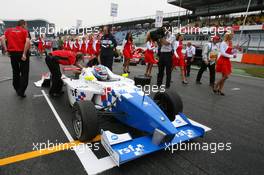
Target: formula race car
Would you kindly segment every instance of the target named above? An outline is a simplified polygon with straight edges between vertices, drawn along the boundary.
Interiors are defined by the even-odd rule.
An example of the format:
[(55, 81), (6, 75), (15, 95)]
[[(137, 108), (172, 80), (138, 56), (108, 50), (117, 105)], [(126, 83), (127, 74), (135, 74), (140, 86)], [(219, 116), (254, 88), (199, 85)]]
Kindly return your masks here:
[(137, 48), (133, 53), (132, 57), (133, 56), (130, 60), (130, 65), (136, 66), (138, 64), (145, 65), (144, 56), (144, 50), (141, 48)]
[[(175, 144), (199, 137), (203, 136), (205, 132), (203, 128), (193, 125), (183, 113), (183, 105), (180, 96), (174, 91), (162, 89), (156, 93), (153, 99), (146, 95), (140, 87), (135, 85), (134, 80), (113, 73), (106, 67), (100, 65), (83, 69), (78, 79), (63, 78), (63, 80), (67, 86), (67, 90), (69, 101), (75, 111), (73, 121), (73, 127), (77, 138), (81, 141), (89, 141), (99, 134), (101, 134), (101, 143), (118, 166), (124, 163), (145, 155), (165, 148), (169, 144)], [(99, 117), (105, 117), (110, 115), (122, 124), (144, 133), (141, 137), (132, 138), (131, 133), (114, 133), (109, 130), (104, 130), (99, 127)]]

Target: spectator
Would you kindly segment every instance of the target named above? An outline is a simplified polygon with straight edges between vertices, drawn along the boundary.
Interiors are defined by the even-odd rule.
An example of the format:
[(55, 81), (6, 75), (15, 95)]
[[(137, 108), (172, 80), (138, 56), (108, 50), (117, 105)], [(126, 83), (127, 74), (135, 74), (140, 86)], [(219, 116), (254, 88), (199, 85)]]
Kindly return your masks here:
[[(172, 32), (167, 31), (165, 36), (164, 37), (160, 39), (161, 46), (160, 51), (160, 55), (158, 67), (158, 71), (157, 84), (159, 87), (161, 86), (163, 81), (165, 67), (166, 69), (166, 88), (170, 88), (171, 79), (172, 63), (173, 45), (175, 40), (171, 33)], [(171, 26), (169, 26), (162, 26), (167, 28)]]
[(215, 63), (219, 53), (219, 47), (218, 43), (220, 38), (218, 36), (214, 36), (211, 42), (207, 43), (203, 46), (202, 55), (202, 64), (200, 69), (197, 75), (196, 82), (196, 84), (202, 84), (200, 81), (202, 77), (203, 72), (207, 69), (207, 67), (209, 68), (210, 76), (210, 85), (213, 89), (215, 81)]
[(59, 46), (58, 39), (55, 35), (52, 40), (52, 51), (58, 50)]
[(186, 72), (186, 76), (189, 77), (190, 75), (191, 65), (194, 60), (196, 49), (192, 44), (191, 42), (187, 42), (186, 53), (185, 58), (186, 56), (187, 61)]
[(63, 48), (63, 40), (60, 35), (58, 38), (58, 50), (62, 50)]

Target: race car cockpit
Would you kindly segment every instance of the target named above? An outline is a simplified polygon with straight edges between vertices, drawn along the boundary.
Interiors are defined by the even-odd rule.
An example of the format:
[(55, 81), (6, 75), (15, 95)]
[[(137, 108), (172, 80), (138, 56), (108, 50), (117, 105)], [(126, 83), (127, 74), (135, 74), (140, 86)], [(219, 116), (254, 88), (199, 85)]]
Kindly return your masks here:
[(110, 73), (108, 71), (110, 70), (106, 68), (108, 67), (106, 67), (102, 65), (96, 65), (98, 66), (93, 66), (92, 71), (93, 74), (98, 81), (112, 82), (113, 81), (118, 81), (121, 79), (117, 78), (111, 77)]

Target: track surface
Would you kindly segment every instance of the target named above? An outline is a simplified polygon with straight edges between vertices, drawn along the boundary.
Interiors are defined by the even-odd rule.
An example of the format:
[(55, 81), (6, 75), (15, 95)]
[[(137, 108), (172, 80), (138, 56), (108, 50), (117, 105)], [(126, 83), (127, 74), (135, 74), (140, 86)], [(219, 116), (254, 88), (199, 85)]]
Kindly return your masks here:
[[(227, 81), (225, 89), (226, 97), (217, 96), (212, 93), (208, 85), (208, 73), (204, 72), (203, 85), (196, 85), (194, 81), (197, 71), (193, 70), (190, 79), (190, 84), (186, 86), (182, 85), (179, 77), (179, 71), (173, 71), (173, 79), (172, 88), (180, 94), (184, 102), (184, 112), (192, 119), (213, 129), (203, 138), (196, 139), (194, 142), (203, 143), (226, 143), (230, 142), (232, 147), (231, 151), (219, 151), (214, 154), (209, 151), (179, 151), (172, 153), (168, 151), (161, 151), (141, 158), (121, 166), (110, 169), (101, 173), (114, 175), (119, 174), (196, 174), (264, 174), (264, 151), (263, 147), (264, 143), (264, 80), (253, 78), (248, 78), (233, 76)], [(27, 98), (23, 99), (18, 98), (13, 90), (11, 80), (0, 82), (0, 159), (32, 151), (33, 143), (44, 142), (65, 143), (69, 142), (66, 137), (41, 92), (41, 88), (35, 87), (32, 83), (40, 79), (40, 74), (47, 71), (44, 61), (32, 56), (31, 60), (30, 79), (29, 86), (27, 90)], [(74, 174), (83, 175), (87, 174), (84, 169), (79, 159), (73, 151), (61, 151), (56, 153), (42, 156), (36, 158), (14, 163), (0, 167), (0, 175), (17, 175), (34, 174), (43, 175)], [(68, 105), (66, 95), (58, 99), (50, 99), (69, 132), (73, 135), (73, 130), (71, 124), (72, 112)], [(4, 56), (0, 56), (0, 79), (4, 77), (11, 77), (11, 70), (9, 58)], [(135, 67), (132, 65), (130, 78), (140, 74), (144, 74), (144, 66), (139, 65)], [(121, 74), (121, 63), (114, 64), (114, 72)], [(95, 154), (99, 157), (107, 156), (103, 150)], [(152, 79), (155, 84), (157, 68), (154, 68), (153, 77)]]

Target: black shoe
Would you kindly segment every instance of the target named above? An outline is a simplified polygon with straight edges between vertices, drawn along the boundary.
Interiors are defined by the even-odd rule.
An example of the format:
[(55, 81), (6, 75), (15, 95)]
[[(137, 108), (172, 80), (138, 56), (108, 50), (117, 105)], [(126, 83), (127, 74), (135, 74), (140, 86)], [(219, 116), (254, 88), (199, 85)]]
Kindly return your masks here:
[(226, 95), (222, 92), (220, 91), (219, 91), (218, 90), (219, 95), (224, 96)]
[(18, 97), (19, 96), (23, 98), (25, 98), (27, 96), (23, 93), (18, 92), (20, 91), (16, 91)]
[(165, 89), (169, 89), (170, 87), (170, 85), (166, 85), (165, 88)]
[(27, 96), (24, 94), (18, 94), (18, 96), (22, 97), (20, 98), (25, 98)]
[(196, 81), (196, 84), (201, 85), (202, 83), (200, 81)]
[(213, 87), (212, 89), (215, 94), (219, 93), (218, 92), (218, 90)]

